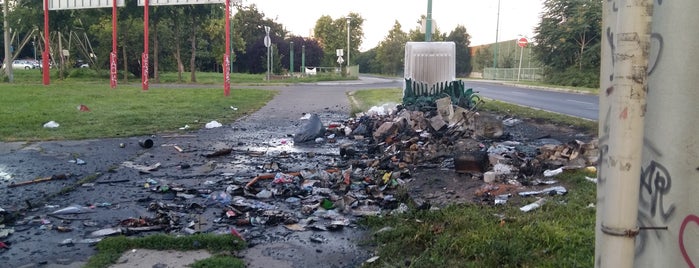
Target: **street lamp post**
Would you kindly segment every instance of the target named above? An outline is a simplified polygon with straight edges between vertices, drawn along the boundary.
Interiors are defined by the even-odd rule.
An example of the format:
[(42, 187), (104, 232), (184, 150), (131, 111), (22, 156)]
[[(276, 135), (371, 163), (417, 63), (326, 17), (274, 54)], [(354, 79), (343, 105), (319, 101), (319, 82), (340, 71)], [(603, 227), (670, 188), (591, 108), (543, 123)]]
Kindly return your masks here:
[(426, 18), (425, 27), (425, 41), (427, 42), (431, 42), (432, 40), (432, 0), (428, 0), (427, 14)]
[(293, 78), (294, 68), (294, 42), (292, 41), (290, 41), (290, 73)]
[(497, 63), (498, 43), (499, 20), (500, 10), (500, 0), (498, 0), (497, 18), (496, 25), (496, 37), (495, 44), (494, 57), (493, 68), (495, 69), (494, 72), (494, 79), (498, 77), (496, 77), (497, 71)]
[[(346, 17), (347, 25), (347, 65), (346, 63), (347, 68), (350, 66), (350, 27), (351, 17), (347, 16), (349, 17)], [(349, 69), (347, 69), (347, 71), (349, 74)]]

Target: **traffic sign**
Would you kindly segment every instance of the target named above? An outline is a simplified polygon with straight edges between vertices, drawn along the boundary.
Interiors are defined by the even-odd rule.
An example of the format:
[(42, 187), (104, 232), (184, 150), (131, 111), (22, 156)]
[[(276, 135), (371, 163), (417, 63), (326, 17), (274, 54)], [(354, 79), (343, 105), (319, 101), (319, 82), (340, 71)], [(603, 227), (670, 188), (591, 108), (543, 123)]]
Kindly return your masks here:
[(338, 56), (337, 63), (340, 64), (344, 63), (344, 58), (343, 60), (342, 56)]
[(528, 42), (529, 41), (525, 38), (523, 37), (519, 39), (517, 43), (518, 45), (519, 46), (523, 48), (527, 46)]
[(271, 40), (269, 36), (265, 36), (264, 39), (264, 43), (265, 47), (269, 48), (271, 44)]

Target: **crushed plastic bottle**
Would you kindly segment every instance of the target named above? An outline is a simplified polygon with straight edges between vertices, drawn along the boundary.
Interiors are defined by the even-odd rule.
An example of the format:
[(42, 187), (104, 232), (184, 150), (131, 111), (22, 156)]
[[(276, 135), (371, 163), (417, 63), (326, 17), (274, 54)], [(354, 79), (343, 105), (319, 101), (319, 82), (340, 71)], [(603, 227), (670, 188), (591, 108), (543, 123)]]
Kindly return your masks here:
[(225, 206), (230, 204), (232, 200), (232, 198), (230, 194), (229, 194), (224, 191), (215, 191), (217, 192), (212, 192), (207, 199), (206, 202), (207, 205), (219, 204)]

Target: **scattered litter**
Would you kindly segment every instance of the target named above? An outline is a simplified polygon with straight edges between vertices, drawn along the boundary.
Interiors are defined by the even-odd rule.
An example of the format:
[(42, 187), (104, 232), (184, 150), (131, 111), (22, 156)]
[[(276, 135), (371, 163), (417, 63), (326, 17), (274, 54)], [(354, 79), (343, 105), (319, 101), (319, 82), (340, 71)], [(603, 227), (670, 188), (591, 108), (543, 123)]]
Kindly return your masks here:
[(91, 110), (85, 105), (81, 104), (77, 106), (77, 108), (79, 111), (88, 112)]
[(294, 143), (300, 143), (315, 140), (316, 137), (322, 136), (325, 130), (318, 114), (311, 114), (307, 122), (295, 133), (294, 138)]
[(534, 179), (536, 180), (532, 181), (532, 185), (539, 185), (543, 184), (546, 185), (550, 185), (558, 183), (558, 181), (556, 180), (546, 180)]
[(546, 201), (546, 199), (545, 198), (541, 198), (536, 201), (527, 205), (520, 207), (520, 210), (523, 212), (528, 212), (536, 209), (543, 205)]
[[(29, 181), (20, 182), (16, 183), (12, 182), (8, 187), (14, 187), (26, 185), (31, 184), (48, 181), (58, 180), (62, 180), (66, 179), (72, 175), (70, 174), (65, 173), (67, 174), (59, 174), (53, 175), (49, 177), (43, 177), (39, 178)], [(0, 212), (3, 212), (5, 210), (0, 209)]]
[(154, 144), (153, 140), (149, 139), (144, 139), (146, 140), (139, 140), (138, 144), (142, 147), (147, 149), (152, 147)]
[(114, 235), (121, 234), (125, 231), (123, 229), (119, 227), (114, 227), (116, 228), (107, 228), (94, 231), (89, 234), (89, 236), (94, 237), (101, 237)]
[(543, 194), (554, 195), (563, 195), (567, 193), (567, 189), (565, 187), (561, 186), (555, 186), (538, 191), (534, 191), (520, 192), (519, 195), (522, 196), (527, 196)]
[(545, 170), (543, 173), (544, 176), (546, 177), (550, 177), (558, 175), (562, 173), (563, 171), (563, 167), (559, 167), (559, 168), (552, 170)]
[(131, 168), (139, 171), (139, 173), (148, 174), (153, 171), (156, 171), (161, 165), (161, 163), (156, 163), (152, 165), (148, 166), (140, 165), (136, 164), (131, 161), (124, 161), (126, 162), (122, 162), (122, 166), (129, 168)]
[(86, 163), (85, 161), (79, 158), (76, 158), (72, 160), (67, 161), (70, 163), (73, 163), (79, 165), (85, 165)]
[(237, 107), (231, 106), (230, 107), (231, 109), (235, 111), (239, 110), (238, 109)]
[(501, 194), (503, 195), (498, 195), (495, 197), (494, 204), (497, 205), (506, 204), (509, 199), (512, 195), (510, 194)]
[(205, 125), (205, 128), (209, 129), (213, 128), (217, 128), (222, 126), (222, 124), (214, 120), (210, 122)]
[(379, 256), (376, 256), (372, 257), (366, 260), (365, 262), (368, 263), (373, 263), (379, 259)]
[(597, 178), (593, 178), (591, 177), (585, 176), (585, 179), (591, 182), (596, 184), (598, 183), (598, 179)]
[(5, 228), (5, 225), (0, 225), (0, 239), (2, 239), (7, 237), (15, 232), (14, 228)]
[(228, 155), (232, 153), (232, 149), (230, 148), (226, 148), (218, 150), (208, 153), (206, 153), (203, 155), (208, 158), (212, 157), (216, 157), (226, 155)]
[(232, 196), (224, 191), (217, 191), (210, 194), (206, 201), (206, 204), (209, 205), (217, 204), (225, 206), (231, 204), (232, 200)]
[(505, 126), (513, 126), (518, 124), (522, 122), (522, 120), (520, 119), (512, 118), (508, 118), (502, 121)]
[(184, 127), (180, 127), (179, 129), (181, 130), (185, 130), (190, 128), (190, 126), (186, 124)]
[(53, 121), (50, 121), (46, 123), (42, 126), (45, 128), (56, 128), (60, 126), (57, 122)]
[(79, 214), (93, 212), (87, 209), (89, 208), (78, 205), (72, 205), (67, 207), (51, 212), (50, 214), (54, 215), (69, 214)]

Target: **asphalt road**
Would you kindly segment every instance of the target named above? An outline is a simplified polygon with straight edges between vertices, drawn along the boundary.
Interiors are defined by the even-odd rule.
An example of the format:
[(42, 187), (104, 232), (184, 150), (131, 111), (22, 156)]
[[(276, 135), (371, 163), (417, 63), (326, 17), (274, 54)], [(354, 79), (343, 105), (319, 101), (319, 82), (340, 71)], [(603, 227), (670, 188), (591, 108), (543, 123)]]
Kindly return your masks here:
[(598, 120), (599, 96), (590, 94), (582, 94), (545, 89), (528, 88), (519, 86), (504, 84), (497, 82), (485, 82), (465, 81), (466, 87), (470, 87), (479, 92), (484, 97), (539, 109), (564, 114), (591, 120)]
[[(482, 96), (488, 98), (524, 106), (596, 121), (598, 119), (599, 99), (597, 95), (566, 92), (550, 88), (542, 88), (524, 87), (520, 85), (509, 84), (499, 81), (484, 81), (464, 80), (466, 88), (472, 88)], [(403, 82), (402, 78), (381, 78), (370, 76), (363, 76), (357, 81), (329, 82), (322, 82), (311, 85), (306, 84), (293, 86), (313, 87), (326, 88), (334, 86), (341, 86), (349, 90), (367, 89), (376, 88), (399, 88), (403, 86)]]

